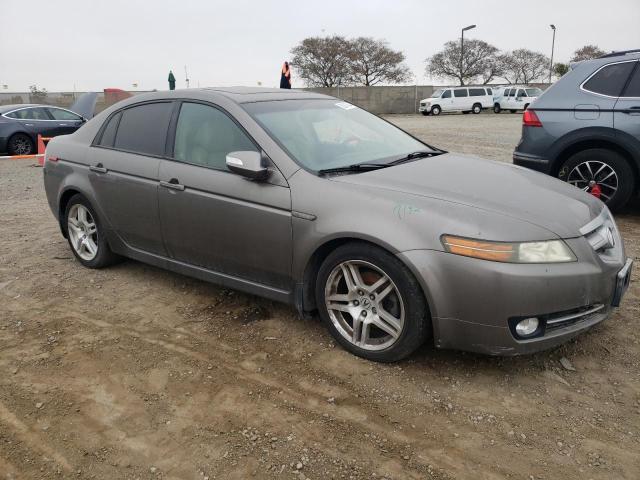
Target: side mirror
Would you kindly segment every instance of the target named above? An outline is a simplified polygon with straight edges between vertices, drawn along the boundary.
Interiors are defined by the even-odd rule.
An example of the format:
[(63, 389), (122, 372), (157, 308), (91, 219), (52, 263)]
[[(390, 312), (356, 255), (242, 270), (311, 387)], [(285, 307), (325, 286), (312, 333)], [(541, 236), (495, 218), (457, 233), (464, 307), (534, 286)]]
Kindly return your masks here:
[(252, 151), (237, 151), (226, 154), (226, 164), (230, 171), (239, 174), (249, 179), (259, 181), (267, 179), (270, 173), (267, 167), (264, 165), (262, 156), (260, 152)]

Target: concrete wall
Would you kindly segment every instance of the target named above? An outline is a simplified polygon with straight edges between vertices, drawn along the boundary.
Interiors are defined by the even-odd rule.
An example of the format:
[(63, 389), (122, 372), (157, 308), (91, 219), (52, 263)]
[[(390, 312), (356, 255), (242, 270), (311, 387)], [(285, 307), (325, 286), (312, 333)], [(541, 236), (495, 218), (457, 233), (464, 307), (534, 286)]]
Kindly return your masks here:
[[(37, 103), (42, 104), (52, 105), (65, 108), (69, 108), (76, 100), (81, 95), (86, 92), (47, 92), (46, 97), (34, 97), (28, 92), (4, 93), (0, 92), (0, 105)], [(96, 106), (96, 114), (113, 104), (106, 99), (103, 92), (98, 92), (98, 96)], [(133, 95), (147, 92), (137, 91), (127, 92)]]

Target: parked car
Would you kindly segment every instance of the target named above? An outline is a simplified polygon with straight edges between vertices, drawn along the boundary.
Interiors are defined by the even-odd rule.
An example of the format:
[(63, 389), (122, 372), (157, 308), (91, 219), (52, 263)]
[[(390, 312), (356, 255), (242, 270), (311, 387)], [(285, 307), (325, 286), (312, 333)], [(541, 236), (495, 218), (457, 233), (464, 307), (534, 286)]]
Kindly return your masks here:
[(532, 102), (542, 94), (542, 90), (536, 87), (518, 86), (514, 86), (502, 89), (501, 94), (494, 99), (493, 109), (495, 113), (499, 113), (503, 110), (508, 110), (512, 113), (516, 113), (518, 111), (526, 110)]
[(635, 51), (610, 54), (600, 58), (579, 63), (538, 98), (525, 113), (523, 119), (522, 137), (514, 152), (513, 159), (515, 164), (525, 166), (559, 178), (581, 189), (592, 193), (606, 203), (611, 210), (621, 209), (638, 190), (640, 165), (640, 49)]
[(30, 155), (36, 152), (38, 133), (44, 137), (51, 137), (73, 133), (85, 123), (88, 119), (92, 118), (98, 94), (92, 93), (81, 95), (70, 109), (46, 105), (28, 104), (19, 104), (0, 106), (0, 153), (6, 152), (10, 155)]
[(438, 115), (442, 112), (458, 112), (479, 114), (484, 109), (491, 108), (493, 104), (493, 95), (492, 88), (488, 87), (455, 87), (455, 88), (436, 89), (429, 98), (420, 101), (419, 111), (424, 115)]
[(428, 145), (382, 119), (339, 99), (314, 93), (267, 89), (227, 88), (148, 93), (121, 102), (103, 112), (74, 134), (54, 138), (47, 147), (43, 179), (49, 204), (77, 260), (88, 268), (101, 268), (124, 256), (191, 276), (291, 304), (303, 313), (317, 310), (337, 342), (355, 354), (376, 361), (395, 361), (408, 355), (431, 337), (437, 346), (502, 355), (525, 353), (555, 346), (599, 323), (618, 305), (630, 279), (631, 260), (626, 259), (622, 239), (606, 206), (594, 197), (555, 179), (508, 164), (448, 153)]

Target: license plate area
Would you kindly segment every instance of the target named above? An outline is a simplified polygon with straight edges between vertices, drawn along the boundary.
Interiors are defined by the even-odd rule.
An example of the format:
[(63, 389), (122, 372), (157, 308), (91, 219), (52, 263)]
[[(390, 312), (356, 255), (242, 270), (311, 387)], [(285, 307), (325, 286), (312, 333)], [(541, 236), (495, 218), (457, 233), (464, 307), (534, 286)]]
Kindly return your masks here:
[(618, 273), (616, 279), (616, 285), (612, 302), (612, 307), (617, 307), (620, 305), (622, 298), (628, 287), (630, 282), (633, 262), (629, 257), (622, 269)]

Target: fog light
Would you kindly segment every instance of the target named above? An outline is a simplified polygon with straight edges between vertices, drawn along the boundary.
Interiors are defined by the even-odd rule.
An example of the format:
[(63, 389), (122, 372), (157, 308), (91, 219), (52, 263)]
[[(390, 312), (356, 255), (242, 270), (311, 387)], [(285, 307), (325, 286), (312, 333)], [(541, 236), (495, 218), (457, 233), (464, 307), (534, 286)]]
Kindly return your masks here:
[(515, 328), (516, 332), (519, 336), (524, 337), (529, 336), (537, 331), (539, 324), (538, 318), (532, 317), (528, 318), (522, 320), (517, 323)]

